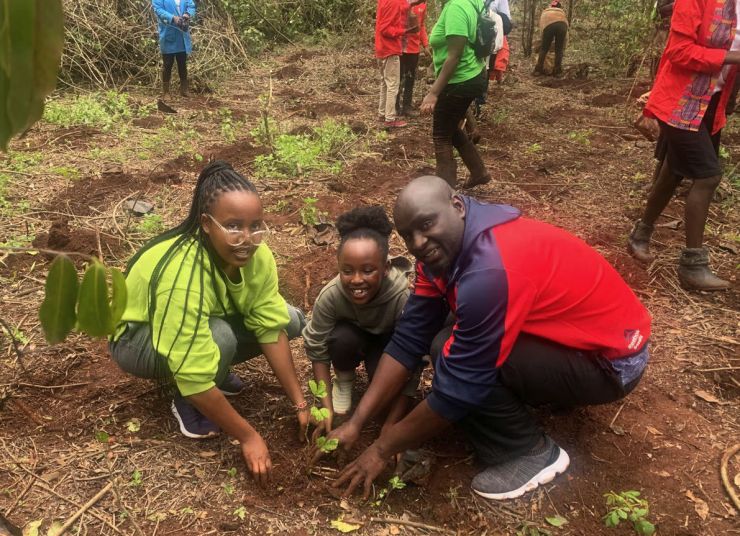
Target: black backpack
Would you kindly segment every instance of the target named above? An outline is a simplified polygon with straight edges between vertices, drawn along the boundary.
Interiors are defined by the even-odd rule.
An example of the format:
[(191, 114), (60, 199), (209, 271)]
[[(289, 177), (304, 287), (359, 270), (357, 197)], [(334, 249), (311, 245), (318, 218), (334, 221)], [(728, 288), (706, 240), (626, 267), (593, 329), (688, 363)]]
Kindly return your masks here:
[(477, 58), (484, 59), (492, 55), (495, 42), (496, 32), (494, 19), (489, 14), (490, 0), (486, 0), (484, 4), (482, 11), (478, 12), (477, 26), (475, 40), (470, 44)]

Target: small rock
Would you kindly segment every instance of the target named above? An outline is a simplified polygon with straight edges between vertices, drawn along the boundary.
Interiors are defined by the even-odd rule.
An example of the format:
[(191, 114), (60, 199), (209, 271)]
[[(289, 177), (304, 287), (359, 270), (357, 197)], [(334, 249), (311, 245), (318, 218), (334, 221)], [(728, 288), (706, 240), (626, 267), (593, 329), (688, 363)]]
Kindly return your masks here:
[(134, 215), (139, 216), (143, 216), (149, 213), (154, 209), (154, 205), (146, 201), (140, 200), (128, 200), (125, 204), (126, 208), (130, 210)]

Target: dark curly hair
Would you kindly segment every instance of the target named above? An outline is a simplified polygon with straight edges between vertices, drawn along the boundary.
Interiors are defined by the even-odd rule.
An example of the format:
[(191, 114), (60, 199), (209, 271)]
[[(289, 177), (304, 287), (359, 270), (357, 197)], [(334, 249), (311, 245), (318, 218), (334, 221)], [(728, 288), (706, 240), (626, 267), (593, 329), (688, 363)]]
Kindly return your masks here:
[(383, 261), (387, 260), (389, 249), (389, 238), (393, 227), (382, 206), (367, 206), (353, 209), (339, 216), (335, 224), (340, 236), (340, 242), (337, 254), (341, 254), (342, 249), (347, 240), (365, 238), (374, 240), (381, 249)]

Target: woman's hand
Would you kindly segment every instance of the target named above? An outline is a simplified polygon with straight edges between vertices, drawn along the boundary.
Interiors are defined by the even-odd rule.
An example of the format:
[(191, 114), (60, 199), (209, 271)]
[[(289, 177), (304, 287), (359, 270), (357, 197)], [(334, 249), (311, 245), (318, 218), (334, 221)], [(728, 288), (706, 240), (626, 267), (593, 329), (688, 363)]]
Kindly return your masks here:
[(306, 441), (307, 435), (307, 431), (310, 419), (310, 413), (308, 407), (303, 408), (296, 409), (296, 413), (298, 424), (298, 441)]
[(331, 486), (337, 488), (347, 484), (347, 487), (342, 495), (344, 497), (350, 496), (359, 485), (363, 484), (363, 499), (367, 500), (370, 494), (372, 483), (383, 470), (389, 461), (382, 456), (379, 448), (374, 443), (369, 447), (354, 461), (345, 467), (339, 475), (338, 479)]
[(435, 107), (438, 99), (437, 95), (435, 95), (431, 93), (427, 93), (422, 102), (420, 108), (421, 113), (427, 113), (431, 114)]
[(255, 432), (245, 441), (241, 443), (242, 454), (247, 466), (253, 477), (260, 485), (264, 485), (269, 482), (272, 469), (272, 464), (267, 445), (259, 434)]

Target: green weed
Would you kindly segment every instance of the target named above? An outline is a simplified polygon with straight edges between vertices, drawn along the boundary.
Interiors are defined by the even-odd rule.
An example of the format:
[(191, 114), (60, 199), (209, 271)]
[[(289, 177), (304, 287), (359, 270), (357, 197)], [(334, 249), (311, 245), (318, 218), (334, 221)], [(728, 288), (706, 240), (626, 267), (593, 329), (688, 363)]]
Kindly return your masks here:
[(232, 143), (236, 140), (238, 129), (241, 123), (233, 120), (232, 111), (226, 107), (219, 110), (219, 115), (221, 119), (220, 126), (222, 137), (228, 142)]
[(143, 216), (136, 226), (136, 230), (141, 233), (150, 236), (158, 234), (164, 230), (165, 226), (164, 222), (161, 216), (157, 214), (151, 214), (151, 213)]
[(339, 159), (340, 153), (347, 144), (353, 141), (356, 137), (349, 128), (345, 125), (330, 120), (313, 129), (312, 135), (303, 134), (295, 135), (281, 134), (275, 138), (271, 154), (258, 156), (255, 162), (257, 175), (261, 177), (277, 177), (284, 178), (301, 176), (319, 171), (334, 174), (338, 173), (342, 167), (342, 163)]
[(318, 199), (310, 197), (303, 198), (303, 205), (299, 211), (302, 225), (313, 226), (319, 224), (327, 214), (324, 212), (319, 210), (316, 206)]
[(141, 472), (137, 469), (132, 472), (132, 474), (130, 480), (129, 485), (133, 487), (138, 487), (142, 485), (142, 476)]
[(592, 132), (589, 128), (584, 130), (573, 131), (568, 134), (568, 138), (573, 141), (582, 145), (587, 146), (591, 145), (590, 138)]
[(43, 118), (47, 122), (65, 127), (78, 126), (91, 126), (98, 127), (104, 130), (109, 130), (115, 123), (131, 119), (134, 114), (127, 94), (113, 91), (108, 91), (104, 93), (99, 92), (80, 95), (69, 101), (64, 100), (50, 101), (45, 108)]
[(646, 519), (649, 514), (649, 504), (647, 500), (640, 498), (640, 492), (632, 490), (633, 491), (624, 491), (619, 493), (611, 492), (604, 494), (608, 511), (603, 518), (606, 527), (613, 528), (617, 527), (623, 521), (627, 521), (632, 523), (633, 530), (640, 536), (650, 536), (655, 533), (655, 526)]

